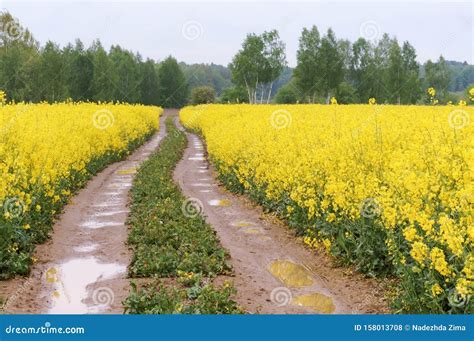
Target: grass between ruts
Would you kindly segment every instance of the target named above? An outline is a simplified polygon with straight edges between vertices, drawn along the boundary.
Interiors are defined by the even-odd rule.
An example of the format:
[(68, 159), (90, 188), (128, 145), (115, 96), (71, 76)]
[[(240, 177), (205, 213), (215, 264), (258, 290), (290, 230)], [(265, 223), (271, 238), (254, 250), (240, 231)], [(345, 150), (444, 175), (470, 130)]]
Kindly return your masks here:
[(231, 267), (227, 262), (228, 254), (220, 245), (213, 229), (200, 214), (189, 217), (183, 209), (186, 199), (172, 178), (174, 168), (183, 155), (187, 142), (185, 134), (177, 129), (169, 117), (166, 122), (168, 134), (161, 143), (159, 150), (143, 163), (138, 172), (131, 191), (132, 199), (129, 236), (128, 241), (133, 250), (133, 258), (129, 268), (129, 276), (134, 277), (153, 277), (153, 281), (140, 288), (132, 281), (132, 290), (129, 296), (124, 302), (125, 312), (136, 314), (166, 314), (175, 313), (198, 314), (224, 314), (241, 313), (242, 311), (230, 297), (236, 292), (231, 283), (226, 282), (221, 286), (217, 286), (213, 283), (217, 276), (231, 273)]

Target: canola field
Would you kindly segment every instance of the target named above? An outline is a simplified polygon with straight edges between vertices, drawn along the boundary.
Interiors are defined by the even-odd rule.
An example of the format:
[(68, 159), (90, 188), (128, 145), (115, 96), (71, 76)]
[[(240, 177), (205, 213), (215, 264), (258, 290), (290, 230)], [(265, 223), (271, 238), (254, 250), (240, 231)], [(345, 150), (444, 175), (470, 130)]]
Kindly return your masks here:
[(471, 297), (474, 290), (474, 212), (473, 208), (474, 146), (474, 108), (466, 106), (317, 105), (243, 105), (204, 105), (183, 108), (179, 116), (185, 126), (202, 134), (206, 142), (210, 159), (215, 165), (221, 180), (233, 191), (246, 194), (287, 221), (309, 247), (325, 249), (339, 263), (352, 265), (359, 271), (372, 276), (395, 278), (396, 286), (390, 294), (394, 312), (425, 313), (474, 313), (474, 303)]
[(0, 100), (0, 162), (0, 279), (9, 278), (16, 274), (26, 274), (35, 260), (32, 256), (35, 244), (46, 239), (55, 218), (74, 191), (82, 187), (86, 181), (108, 164), (121, 159), (147, 139), (158, 127), (158, 118), (162, 108), (138, 105), (118, 104), (67, 103), (47, 104), (6, 104)]

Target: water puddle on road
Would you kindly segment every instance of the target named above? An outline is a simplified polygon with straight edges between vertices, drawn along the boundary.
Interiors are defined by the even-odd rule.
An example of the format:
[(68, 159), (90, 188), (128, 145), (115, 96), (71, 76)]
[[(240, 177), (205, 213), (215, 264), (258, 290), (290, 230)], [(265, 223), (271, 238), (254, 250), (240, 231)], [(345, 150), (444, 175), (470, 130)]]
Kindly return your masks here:
[(231, 206), (232, 204), (232, 202), (230, 200), (226, 199), (213, 199), (208, 201), (208, 204), (212, 206), (219, 206), (224, 207)]
[(231, 226), (238, 227), (246, 227), (255, 226), (255, 224), (251, 222), (243, 221), (235, 221), (231, 223)]
[(135, 168), (128, 168), (126, 169), (122, 169), (117, 171), (116, 173), (120, 175), (128, 175), (137, 173), (137, 169)]
[(239, 230), (239, 231), (245, 234), (263, 234), (263, 230), (257, 227), (245, 227)]
[(297, 264), (287, 260), (277, 260), (270, 263), (268, 269), (271, 274), (282, 282), (287, 286), (296, 288), (301, 287), (309, 286), (313, 285), (314, 281), (310, 272), (306, 268), (301, 265)]
[(99, 212), (94, 212), (93, 215), (95, 217), (107, 217), (114, 216), (120, 214), (128, 213), (130, 211), (126, 210), (117, 210), (113, 211), (109, 211)]
[(89, 220), (79, 224), (79, 226), (92, 229), (108, 227), (121, 227), (125, 225), (122, 223), (111, 221), (107, 221), (103, 222), (95, 220)]
[(307, 307), (313, 310), (318, 313), (330, 314), (335, 311), (335, 306), (331, 297), (325, 295), (320, 293), (312, 293), (312, 294), (297, 296), (294, 297), (291, 302), (294, 305), (300, 306)]
[[(118, 275), (123, 275), (126, 271), (126, 266), (115, 263), (101, 263), (94, 257), (87, 258), (82, 258), (74, 259), (57, 266), (51, 268), (47, 270), (45, 276), (46, 282), (54, 286), (54, 290), (52, 296), (52, 306), (48, 313), (53, 314), (66, 314), (70, 313), (79, 314), (89, 313), (89, 308), (83, 301), (88, 297), (87, 286), (98, 281), (113, 278)], [(96, 295), (92, 293), (93, 302)], [(98, 301), (93, 304), (99, 305)]]
[(98, 244), (92, 244), (88, 245), (84, 245), (73, 247), (73, 250), (80, 253), (84, 253), (91, 252), (97, 249), (98, 248)]
[(195, 161), (204, 161), (205, 159), (204, 157), (200, 156), (201, 157), (195, 156), (197, 157), (189, 157), (188, 160)]

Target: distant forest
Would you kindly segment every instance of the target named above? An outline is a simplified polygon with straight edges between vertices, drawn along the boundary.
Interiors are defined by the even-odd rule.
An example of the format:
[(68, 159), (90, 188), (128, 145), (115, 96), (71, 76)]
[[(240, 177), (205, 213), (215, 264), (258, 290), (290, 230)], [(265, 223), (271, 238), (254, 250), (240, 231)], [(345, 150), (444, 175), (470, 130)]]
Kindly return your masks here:
[[(265, 32), (261, 35), (249, 34), (228, 66), (213, 64), (185, 64), (170, 56), (160, 61), (145, 59), (138, 53), (114, 45), (106, 50), (98, 39), (87, 47), (79, 40), (62, 47), (50, 40), (43, 45), (34, 39), (33, 34), (8, 12), (1, 12), (0, 17), (0, 89), (6, 92), (8, 100), (33, 102), (46, 101), (51, 102), (71, 99), (75, 101), (118, 101), (175, 107), (181, 107), (191, 101), (193, 89), (204, 87), (212, 92), (206, 102), (263, 102), (293, 103), (308, 100), (300, 96), (305, 86), (317, 89), (319, 98), (312, 97), (311, 102), (328, 102), (330, 94), (337, 97), (339, 103), (367, 103), (368, 97), (375, 97), (383, 103), (395, 103), (397, 98), (377, 93), (379, 78), (387, 78), (387, 84), (393, 85), (395, 92), (400, 90), (395, 81), (404, 63), (412, 67), (405, 76), (412, 86), (407, 86), (401, 102), (398, 94), (398, 103), (422, 103), (422, 94), (428, 86), (433, 86), (445, 93), (444, 103), (459, 100), (470, 84), (474, 84), (474, 66), (465, 62), (445, 61), (442, 57), (436, 62), (428, 61), (420, 66), (416, 61), (415, 49), (406, 41), (401, 47), (396, 40), (385, 35), (377, 46), (360, 38), (356, 43), (337, 39), (332, 30), (320, 37), (316, 27), (302, 31), (297, 68), (287, 67), (285, 45), (280, 39), (276, 30)], [(257, 78), (257, 85), (253, 90), (244, 84), (256, 84), (245, 79), (249, 76)], [(319, 42), (305, 45), (305, 40)], [(273, 55), (265, 55), (271, 47)], [(337, 79), (337, 84), (328, 84)]]
[[(188, 64), (181, 62), (180, 64), (185, 74), (191, 89), (200, 86), (211, 86), (215, 88), (217, 94), (220, 95), (224, 89), (232, 87), (233, 85), (230, 71), (228, 67), (216, 64)], [(471, 65), (466, 62), (451, 61), (447, 60), (446, 63), (450, 71), (451, 80), (447, 90), (451, 92), (464, 92), (468, 86), (474, 82), (474, 65)], [(273, 94), (276, 94), (281, 87), (289, 83), (293, 74), (293, 68), (286, 67), (281, 75), (273, 85)], [(420, 68), (420, 78), (424, 77), (424, 63)]]

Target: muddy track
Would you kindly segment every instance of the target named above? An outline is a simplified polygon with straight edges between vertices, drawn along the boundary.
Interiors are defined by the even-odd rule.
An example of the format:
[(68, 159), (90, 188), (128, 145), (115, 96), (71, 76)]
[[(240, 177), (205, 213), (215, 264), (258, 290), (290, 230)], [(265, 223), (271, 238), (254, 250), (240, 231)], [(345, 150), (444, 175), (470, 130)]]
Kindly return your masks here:
[[(382, 288), (376, 281), (367, 279), (346, 269), (334, 268), (331, 261), (326, 255), (308, 250), (301, 241), (296, 239), (293, 232), (276, 219), (264, 214), (261, 209), (244, 197), (232, 195), (215, 179), (215, 172), (206, 159), (206, 150), (202, 140), (194, 134), (187, 133), (188, 145), (183, 158), (176, 168), (174, 176), (186, 196), (192, 198), (200, 204), (206, 219), (216, 231), (223, 247), (229, 251), (233, 268), (235, 272), (234, 283), (238, 292), (236, 298), (237, 302), (250, 313), (286, 314), (291, 313), (382, 313), (388, 311)], [(182, 129), (177, 117), (174, 122)]]
[(97, 175), (71, 200), (55, 224), (51, 238), (44, 244), (37, 246), (34, 257), (38, 259), (28, 279), (16, 279), (0, 282), (0, 290), (7, 295), (8, 299), (4, 307), (5, 313), (123, 313), (122, 301), (129, 295), (129, 281), (127, 277), (127, 268), (132, 255), (126, 244), (128, 230), (125, 224), (128, 214), (129, 191), (137, 167), (156, 149), (166, 133), (164, 119), (170, 112), (168, 110), (160, 119), (160, 130), (151, 139), (123, 161), (112, 164)]

